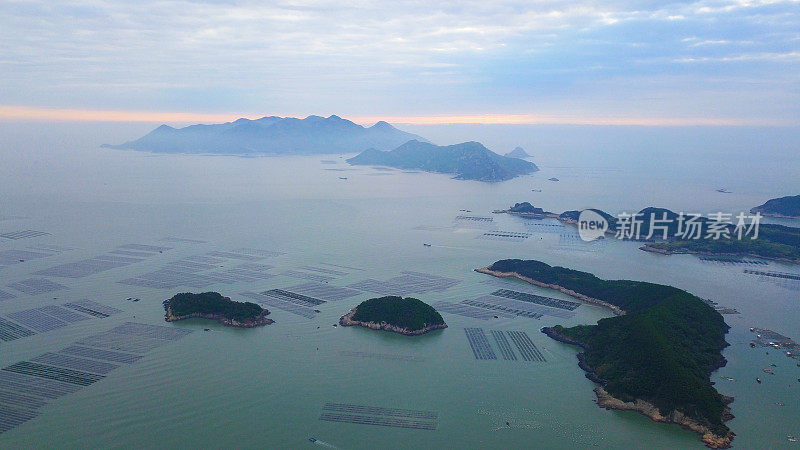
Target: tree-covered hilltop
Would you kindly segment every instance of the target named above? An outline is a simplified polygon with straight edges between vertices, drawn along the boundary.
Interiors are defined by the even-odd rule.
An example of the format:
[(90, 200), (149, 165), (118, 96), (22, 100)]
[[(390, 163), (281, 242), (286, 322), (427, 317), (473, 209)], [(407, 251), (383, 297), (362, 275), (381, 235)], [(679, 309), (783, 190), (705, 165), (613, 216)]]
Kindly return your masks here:
[(676, 411), (684, 415), (722, 440), (729, 440), (732, 436), (724, 423), (730, 416), (724, 397), (715, 390), (710, 380), (710, 373), (726, 363), (721, 351), (727, 346), (725, 335), (729, 329), (721, 315), (699, 298), (683, 290), (671, 286), (628, 280), (603, 280), (589, 273), (548, 265), (540, 261), (501, 260), (487, 269), (499, 272), (513, 272), (540, 282), (559, 286), (606, 302), (624, 309), (627, 314), (599, 320), (597, 325), (585, 325), (568, 328), (557, 326), (543, 330), (550, 336), (563, 341), (578, 344), (583, 347), (582, 364), (594, 380), (602, 383), (605, 390), (615, 398), (627, 402), (639, 399), (654, 405), (669, 422), (678, 422)]
[(172, 316), (176, 320), (189, 316), (216, 316), (221, 319), (226, 319), (242, 323), (256, 320), (263, 316), (265, 311), (261, 306), (250, 302), (237, 302), (216, 292), (205, 292), (200, 294), (189, 293), (179, 293), (163, 303), (168, 317)]
[(506, 211), (510, 213), (515, 213), (525, 215), (539, 215), (543, 216), (548, 215), (554, 215), (553, 213), (546, 211), (541, 208), (533, 206), (530, 202), (524, 202), (520, 203), (516, 203)]
[(751, 213), (755, 213), (758, 212), (765, 216), (786, 217), (800, 217), (800, 195), (796, 195), (772, 199), (757, 207), (751, 209)]
[(428, 328), (440, 328), (446, 325), (441, 315), (431, 306), (415, 298), (404, 298), (397, 296), (385, 296), (364, 301), (356, 307), (350, 319), (356, 322), (384, 324), (414, 332)]

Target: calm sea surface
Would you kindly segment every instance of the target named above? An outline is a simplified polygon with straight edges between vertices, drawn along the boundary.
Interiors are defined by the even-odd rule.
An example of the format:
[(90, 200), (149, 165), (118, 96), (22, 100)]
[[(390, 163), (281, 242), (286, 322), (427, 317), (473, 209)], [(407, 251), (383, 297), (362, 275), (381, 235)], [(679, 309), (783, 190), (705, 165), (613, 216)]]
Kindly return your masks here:
[[(635, 413), (608, 411), (596, 407), (591, 383), (576, 365), (575, 348), (554, 342), (538, 331), (543, 325), (593, 323), (609, 313), (591, 305), (579, 306), (574, 317), (476, 319), (443, 312), (448, 329), (415, 338), (333, 325), (349, 309), (375, 294), (366, 293), (317, 306), (319, 313), (311, 319), (269, 306), (276, 324), (244, 331), (197, 320), (165, 324), (161, 302), (178, 291), (215, 290), (242, 301), (241, 292), (286, 288), (309, 282), (297, 274), (327, 276), (328, 285), (345, 286), (367, 279), (386, 280), (411, 270), (458, 280), (452, 288), (415, 295), (427, 302), (475, 299), (504, 286), (558, 298), (569, 297), (510, 281), (502, 282), (472, 271), (502, 258), (533, 258), (610, 277), (668, 283), (742, 312), (724, 317), (730, 326), (728, 365), (711, 376), (720, 392), (735, 397), (732, 422), (738, 448), (797, 448), (786, 436), (800, 436), (800, 366), (777, 350), (750, 349), (750, 327), (769, 328), (800, 341), (800, 287), (773, 283), (742, 272), (747, 266), (712, 264), (691, 256), (663, 256), (642, 252), (631, 242), (582, 243), (555, 222), (534, 222), (490, 212), (524, 200), (556, 212), (593, 206), (615, 213), (655, 205), (688, 212), (745, 211), (771, 197), (800, 193), (800, 173), (794, 152), (780, 146), (761, 150), (756, 159), (746, 146), (700, 152), (703, 142), (686, 138), (696, 151), (681, 146), (674, 154), (618, 147), (619, 137), (586, 149), (530, 149), (542, 171), (498, 185), (452, 180), (443, 175), (349, 167), (340, 155), (253, 158), (146, 154), (98, 149), (98, 145), (140, 134), (105, 128), (2, 124), (0, 136), (0, 234), (32, 229), (49, 234), (21, 239), (0, 239), (0, 251), (23, 250), (51, 255), (0, 266), (0, 289), (16, 296), (0, 302), (0, 315), (87, 298), (123, 311), (0, 344), (0, 367), (30, 360), (129, 321), (195, 331), (183, 338), (146, 352), (141, 360), (109, 372), (104, 379), (36, 409), (40, 416), (0, 435), (1, 448), (172, 447), (310, 447), (318, 444), (347, 448), (520, 448), (629, 447), (701, 448), (698, 436), (674, 426), (654, 423)], [(170, 288), (134, 286), (118, 282), (158, 270), (179, 259), (242, 248), (281, 252), (255, 262), (270, 265), (273, 278)], [(319, 420), (328, 402), (436, 412), (435, 430), (377, 426)], [(463, 328), (483, 328), (497, 353), (490, 330), (525, 331), (547, 361), (475, 360)], [(35, 275), (40, 270), (103, 255), (131, 243), (170, 247), (137, 262), (79, 278)], [(45, 278), (66, 288), (31, 295), (8, 286), (32, 278)], [(482, 236), (490, 229), (531, 234), (518, 242)], [(769, 263), (756, 269), (800, 273), (798, 267)], [(232, 269), (248, 261), (223, 258), (216, 270)], [(489, 226), (456, 216), (492, 217)], [(772, 364), (775, 376), (762, 372)]]

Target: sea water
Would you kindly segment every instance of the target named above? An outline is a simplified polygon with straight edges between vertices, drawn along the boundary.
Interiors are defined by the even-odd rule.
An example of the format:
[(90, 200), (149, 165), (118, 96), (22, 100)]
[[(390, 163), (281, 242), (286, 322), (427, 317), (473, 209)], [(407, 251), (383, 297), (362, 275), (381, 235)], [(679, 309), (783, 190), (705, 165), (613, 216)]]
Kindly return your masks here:
[[(695, 162), (645, 154), (633, 159), (614, 151), (614, 141), (587, 150), (585, 159), (575, 152), (538, 150), (538, 173), (497, 184), (453, 180), (444, 175), (348, 166), (343, 155), (247, 158), (224, 156), (159, 155), (99, 149), (100, 143), (136, 136), (141, 131), (100, 126), (4, 124), (0, 142), (0, 233), (36, 229), (50, 234), (26, 239), (0, 239), (0, 250), (58, 246), (63, 250), (51, 256), (0, 267), (0, 288), (17, 296), (0, 303), (0, 315), (87, 298), (124, 311), (108, 318), (88, 320), (0, 345), (0, 367), (63, 348), (80, 339), (129, 321), (195, 330), (191, 335), (148, 352), (141, 360), (111, 372), (104, 380), (41, 407), (37, 418), (0, 435), (0, 447), (295, 447), (311, 446), (310, 436), (339, 448), (479, 447), (484, 448), (540, 447), (544, 448), (605, 447), (701, 448), (698, 436), (673, 425), (655, 423), (637, 413), (601, 410), (594, 402), (593, 385), (576, 365), (576, 348), (555, 342), (538, 331), (543, 325), (593, 323), (610, 313), (592, 305), (581, 305), (573, 318), (500, 318), (487, 321), (444, 313), (449, 328), (416, 338), (357, 328), (334, 327), (339, 317), (374, 293), (322, 304), (312, 320), (271, 307), (272, 326), (240, 330), (201, 320), (165, 324), (161, 302), (180, 291), (199, 291), (189, 286), (161, 289), (119, 284), (185, 257), (246, 247), (282, 253), (258, 262), (274, 266), (268, 280), (215, 284), (204, 287), (242, 301), (241, 292), (290, 287), (307, 281), (282, 274), (304, 265), (336, 270), (328, 284), (342, 287), (365, 279), (386, 280), (410, 270), (459, 280), (451, 289), (414, 295), (428, 302), (474, 299), (497, 289), (499, 280), (472, 271), (502, 258), (532, 258), (613, 278), (637, 279), (674, 285), (742, 313), (724, 316), (729, 325), (727, 365), (711, 375), (719, 392), (734, 397), (732, 427), (739, 448), (793, 448), (786, 435), (800, 435), (800, 366), (776, 349), (751, 349), (749, 327), (769, 328), (798, 340), (798, 291), (743, 273), (743, 266), (712, 264), (688, 255), (664, 256), (640, 251), (635, 243), (609, 240), (595, 244), (576, 242), (569, 229), (554, 233), (521, 218), (490, 212), (525, 200), (555, 212), (594, 206), (615, 213), (652, 205), (695, 212), (743, 212), (769, 198), (800, 191), (796, 164), (773, 165), (775, 160), (789, 157), (779, 148), (768, 162), (743, 169), (746, 148), (730, 154), (731, 171), (714, 171), (714, 158), (700, 153)], [(128, 242), (172, 247), (143, 261), (82, 278), (45, 277), (68, 289), (30, 296), (6, 287), (43, 269), (104, 254)], [(326, 402), (437, 412), (436, 430), (397, 428), (319, 420)], [(525, 331), (548, 361), (475, 360), (464, 332), (465, 327), (483, 327), (497, 352), (489, 330)], [(531, 233), (519, 242), (483, 238), (487, 228), (455, 219), (459, 215), (492, 217), (491, 229)], [(505, 280), (506, 287), (566, 299), (565, 295)], [(757, 269), (799, 273), (798, 267), (771, 262)], [(226, 260), (224, 270), (241, 263)], [(762, 372), (773, 363), (774, 376)], [(725, 186), (732, 194), (714, 192)]]

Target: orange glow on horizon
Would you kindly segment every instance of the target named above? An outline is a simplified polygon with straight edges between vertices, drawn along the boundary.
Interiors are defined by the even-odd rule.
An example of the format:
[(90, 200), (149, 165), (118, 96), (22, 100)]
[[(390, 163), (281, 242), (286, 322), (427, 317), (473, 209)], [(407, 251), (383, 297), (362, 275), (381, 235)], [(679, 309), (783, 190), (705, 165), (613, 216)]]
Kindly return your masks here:
[[(467, 114), (461, 115), (389, 116), (366, 116), (344, 117), (361, 124), (373, 124), (381, 120), (396, 124), (429, 125), (452, 124), (528, 124), (573, 125), (640, 126), (796, 126), (800, 124), (782, 120), (758, 119), (698, 118), (600, 117), (590, 117), (574, 115), (524, 114)], [(76, 122), (141, 122), (164, 123), (216, 123), (232, 121), (241, 118), (255, 119), (270, 114), (236, 114), (176, 112), (121, 111), (105, 110), (61, 109), (20, 106), (0, 105), (0, 121), (53, 121)]]

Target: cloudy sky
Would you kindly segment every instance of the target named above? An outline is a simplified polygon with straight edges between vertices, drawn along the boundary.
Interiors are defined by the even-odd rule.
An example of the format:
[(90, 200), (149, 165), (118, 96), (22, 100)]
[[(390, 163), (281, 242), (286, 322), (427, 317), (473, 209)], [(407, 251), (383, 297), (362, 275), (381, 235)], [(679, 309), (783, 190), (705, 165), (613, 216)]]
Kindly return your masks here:
[(0, 117), (34, 117), (125, 120), (210, 119), (234, 116), (337, 114), (366, 122), (380, 118), (411, 123), (472, 121), (476, 122), (800, 125), (800, 0), (711, 0), (689, 1), (618, 0), (590, 1), (273, 1), (155, 1), (145, 0), (64, 2), (56, 0), (0, 1)]

